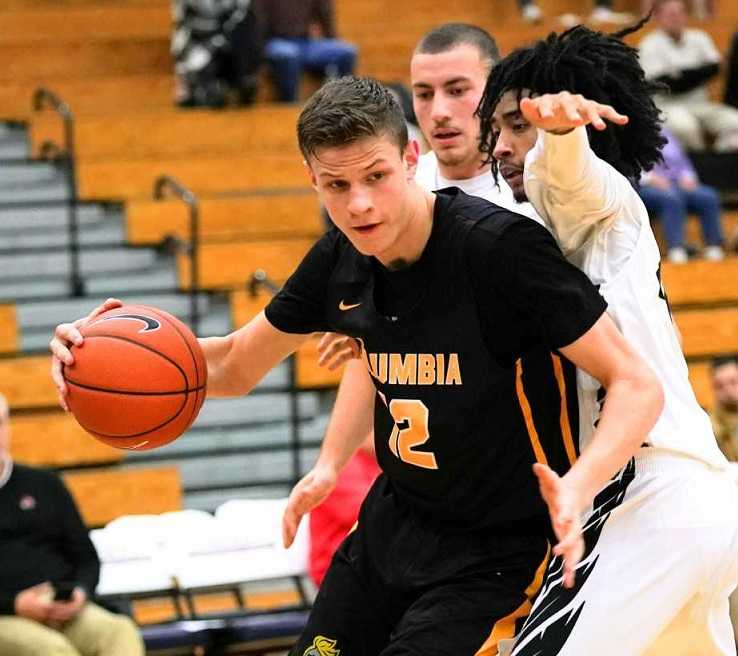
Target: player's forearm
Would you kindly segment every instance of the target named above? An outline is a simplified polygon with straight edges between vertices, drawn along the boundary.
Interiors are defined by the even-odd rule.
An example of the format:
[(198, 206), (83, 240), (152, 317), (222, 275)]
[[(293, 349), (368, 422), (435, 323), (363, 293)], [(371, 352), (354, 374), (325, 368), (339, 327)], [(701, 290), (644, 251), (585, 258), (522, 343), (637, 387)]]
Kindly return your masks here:
[(619, 378), (608, 385), (604, 405), (597, 428), (590, 443), (572, 468), (565, 476), (580, 492), (588, 504), (603, 486), (619, 471), (648, 439), (648, 435), (663, 410), (663, 393), (660, 383), (649, 369), (644, 367), (626, 377)]
[(363, 361), (353, 360), (348, 363), (341, 382), (334, 407), (318, 460), (318, 465), (329, 467), (339, 473), (373, 429), (373, 417), (375, 390)]
[(207, 392), (208, 397), (221, 397), (236, 396), (247, 393), (250, 389), (248, 382), (239, 380), (238, 370), (234, 371), (232, 359), (233, 343), (232, 334), (222, 337), (199, 338), (199, 342), (205, 356), (208, 371)]
[(243, 395), (247, 393), (274, 367), (282, 360), (296, 350), (310, 336), (282, 332), (273, 326), (262, 312), (240, 329), (224, 337), (203, 338), (199, 340), (207, 362), (208, 376), (208, 397), (222, 397)]
[(589, 145), (587, 133), (585, 127), (578, 127), (563, 134), (555, 134), (542, 129), (538, 129), (538, 136), (536, 144), (528, 156), (530, 169), (545, 186), (560, 190), (570, 190), (579, 189), (586, 182), (590, 159), (593, 155)]

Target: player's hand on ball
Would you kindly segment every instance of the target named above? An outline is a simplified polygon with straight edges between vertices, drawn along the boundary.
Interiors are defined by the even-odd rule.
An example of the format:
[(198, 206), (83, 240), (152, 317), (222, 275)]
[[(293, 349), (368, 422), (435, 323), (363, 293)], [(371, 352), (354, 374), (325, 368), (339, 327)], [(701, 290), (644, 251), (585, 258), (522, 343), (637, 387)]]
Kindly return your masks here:
[(605, 120), (609, 121), (618, 125), (624, 125), (628, 123), (628, 117), (617, 112), (612, 106), (599, 103), (581, 96), (564, 91), (556, 94), (546, 94), (530, 98), (522, 98), (520, 104), (520, 109), (526, 121), (538, 128), (555, 133), (565, 133), (579, 126), (584, 126), (590, 124), (597, 130), (603, 130), (607, 127)]
[(569, 588), (573, 587), (575, 576), (575, 569), (584, 554), (585, 548), (582, 532), (581, 516), (583, 508), (579, 495), (568, 484), (567, 480), (561, 477), (549, 467), (539, 463), (534, 465), (534, 472), (538, 478), (540, 491), (549, 509), (554, 531), (558, 541), (553, 550), (554, 556), (562, 556), (564, 563), (563, 586)]
[(317, 465), (296, 484), (291, 493), (283, 516), (282, 529), (284, 545), (286, 549), (293, 543), (302, 517), (323, 502), (334, 489), (337, 481), (337, 472), (331, 467)]
[(325, 366), (331, 371), (336, 369), (349, 360), (361, 357), (361, 346), (356, 339), (336, 333), (325, 333), (318, 344), (318, 351), (319, 357), (318, 362), (319, 366)]
[(67, 387), (62, 372), (63, 365), (72, 365), (74, 361), (70, 348), (71, 344), (79, 346), (83, 341), (80, 329), (88, 324), (101, 314), (109, 310), (122, 306), (122, 302), (118, 299), (110, 298), (94, 309), (87, 316), (70, 323), (59, 324), (54, 331), (54, 335), (50, 343), (50, 349), (52, 353), (51, 375), (57, 390), (60, 405), (67, 411), (69, 410), (67, 402)]

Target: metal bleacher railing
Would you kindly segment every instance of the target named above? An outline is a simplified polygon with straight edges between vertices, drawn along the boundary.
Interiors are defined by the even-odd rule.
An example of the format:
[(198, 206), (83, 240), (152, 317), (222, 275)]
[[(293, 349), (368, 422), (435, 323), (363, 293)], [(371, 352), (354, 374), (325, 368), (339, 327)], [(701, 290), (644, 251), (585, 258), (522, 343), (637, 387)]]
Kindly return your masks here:
[(166, 190), (170, 190), (189, 207), (189, 244), (178, 244), (188, 254), (190, 262), (190, 279), (189, 284), (190, 306), (190, 327), (196, 335), (199, 331), (200, 314), (198, 305), (199, 297), (199, 268), (198, 255), (200, 239), (199, 214), (199, 203), (195, 194), (176, 179), (168, 175), (161, 175), (154, 184), (153, 196), (157, 201), (162, 199)]
[(60, 163), (66, 168), (68, 191), (67, 197), (68, 217), (69, 249), (70, 266), (69, 273), (71, 294), (76, 297), (84, 295), (84, 284), (80, 273), (79, 258), (79, 229), (77, 215), (78, 202), (76, 172), (74, 129), (74, 116), (68, 104), (62, 100), (52, 91), (45, 87), (38, 87), (33, 95), (32, 106), (34, 111), (40, 111), (47, 105), (56, 111), (63, 120), (64, 130), (64, 143), (62, 147), (52, 142), (44, 142), (41, 152), (42, 158), (52, 160)]

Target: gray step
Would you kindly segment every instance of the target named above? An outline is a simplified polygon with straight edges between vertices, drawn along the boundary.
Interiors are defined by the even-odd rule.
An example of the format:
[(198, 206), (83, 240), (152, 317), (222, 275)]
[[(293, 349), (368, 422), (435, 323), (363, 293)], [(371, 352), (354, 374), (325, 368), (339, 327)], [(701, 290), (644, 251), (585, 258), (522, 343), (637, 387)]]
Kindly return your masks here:
[[(288, 422), (279, 423), (262, 426), (247, 426), (239, 425), (218, 427), (214, 429), (192, 428), (184, 435), (168, 445), (156, 450), (156, 456), (163, 455), (172, 458), (186, 458), (193, 454), (208, 450), (246, 448), (254, 448), (266, 445), (280, 445), (288, 448), (292, 439), (292, 424)], [(299, 436), (301, 442), (321, 441), (327, 425), (328, 416), (324, 415), (300, 423)], [(126, 455), (126, 461), (146, 461), (150, 452), (140, 452), (132, 451)], [(212, 403), (212, 399), (207, 402)]]
[(0, 158), (23, 158), (27, 157), (29, 151), (25, 128), (18, 126), (12, 126), (0, 124)]
[[(68, 230), (64, 229), (49, 229), (29, 231), (4, 231), (0, 237), (0, 249), (5, 250), (14, 250), (21, 251), (25, 249), (54, 248), (67, 249), (71, 242)], [(78, 231), (78, 244), (84, 246), (103, 245), (108, 246), (116, 244), (122, 246), (125, 242), (125, 230), (122, 224), (114, 222), (97, 222)]]
[[(267, 482), (274, 479), (289, 479), (292, 475), (292, 455), (289, 450), (279, 451), (195, 458), (186, 460), (160, 462), (160, 466), (173, 465), (178, 466), (184, 489), (203, 486), (233, 487), (249, 483)], [(317, 457), (318, 448), (304, 448), (300, 450), (301, 473), (305, 473), (314, 463)]]
[(0, 299), (4, 301), (12, 300), (18, 298), (42, 298), (68, 296), (71, 293), (67, 278), (54, 277), (46, 280), (22, 280), (8, 281), (0, 278)]
[[(210, 399), (204, 404), (194, 425), (193, 430), (197, 428), (252, 425), (270, 422), (287, 421), (290, 413), (290, 401), (288, 392), (260, 393), (230, 399)], [(310, 392), (302, 392), (298, 398), (299, 417), (311, 418), (318, 414), (319, 408), (318, 393)]]
[(51, 163), (39, 162), (11, 163), (5, 162), (0, 164), (0, 189), (10, 188), (17, 185), (38, 186), (42, 186), (67, 181), (66, 173), (64, 168)]
[(139, 292), (143, 289), (175, 290), (179, 287), (177, 272), (173, 262), (160, 267), (138, 271), (119, 272), (114, 275), (93, 275), (85, 278), (85, 291), (87, 295), (110, 296), (117, 296), (126, 300), (129, 292)]
[[(6, 187), (0, 187), (0, 205), (11, 203), (23, 203), (46, 202), (50, 201), (59, 202), (68, 199), (68, 189), (66, 185), (61, 182), (52, 182), (45, 184), (21, 184), (21, 183)], [(0, 171), (0, 177), (4, 173)]]
[[(172, 290), (172, 294), (178, 287), (176, 272), (172, 269), (159, 267), (130, 273), (125, 272), (110, 276), (92, 275), (84, 278), (85, 292), (96, 301), (101, 298), (115, 296), (125, 299), (133, 293), (140, 293), (142, 289)], [(27, 300), (37, 298), (67, 297), (71, 295), (71, 287), (67, 276), (54, 276), (47, 278), (6, 280), (0, 279), (0, 299), (9, 300), (21, 298)]]
[[(16, 307), (18, 325), (23, 329), (40, 327), (49, 328), (61, 322), (71, 321), (86, 315), (100, 302), (104, 300), (85, 297), (77, 299), (64, 299), (41, 302), (26, 302), (18, 303)], [(189, 310), (189, 300), (187, 296), (175, 294), (140, 294), (124, 299), (126, 303), (148, 305), (159, 308), (176, 316), (186, 316)], [(210, 296), (202, 293), (199, 298), (202, 311), (207, 312), (210, 306)]]
[[(103, 272), (139, 270), (151, 267), (157, 262), (157, 255), (155, 249), (143, 248), (101, 248), (80, 252), (80, 267), (82, 274), (92, 275)], [(0, 255), (0, 270), (5, 278), (21, 278), (34, 276), (63, 275), (68, 275), (70, 259), (65, 252), (48, 252), (37, 254)]]
[[(66, 230), (68, 219), (68, 210), (66, 204), (57, 204), (50, 206), (0, 208), (0, 235), (7, 231)], [(111, 210), (101, 205), (84, 204), (77, 207), (77, 220), (80, 230), (97, 225), (108, 220), (123, 224), (122, 211), (118, 209)]]

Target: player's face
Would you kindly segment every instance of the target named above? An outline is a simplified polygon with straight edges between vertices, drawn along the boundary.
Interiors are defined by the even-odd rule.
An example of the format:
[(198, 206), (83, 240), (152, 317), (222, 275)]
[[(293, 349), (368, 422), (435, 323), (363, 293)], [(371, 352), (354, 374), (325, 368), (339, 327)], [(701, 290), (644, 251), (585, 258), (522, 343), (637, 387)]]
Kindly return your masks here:
[(411, 142), (402, 154), (397, 144), (390, 136), (363, 138), (344, 146), (320, 149), (308, 162), (312, 183), (332, 220), (361, 254), (374, 256), (384, 262), (391, 260), (410, 219), (411, 191), (417, 158), (417, 144)]
[(503, 94), (494, 112), (492, 122), (492, 129), (496, 142), (493, 151), (493, 156), (497, 162), (499, 172), (511, 188), (516, 201), (524, 203), (527, 199), (523, 183), (523, 172), (525, 157), (536, 142), (537, 136), (537, 129), (526, 121), (520, 111), (517, 90), (511, 90)]
[(415, 54), (411, 61), (411, 74), (414, 110), (422, 133), (441, 164), (451, 171), (443, 172), (455, 179), (464, 179), (476, 176), (481, 166), (481, 156), (478, 148), (479, 140), (479, 120), (474, 114), (481, 98), (489, 70), (489, 64), (480, 57), (479, 50), (471, 45), (463, 44), (448, 51), (435, 54)]
[(688, 17), (685, 5), (682, 0), (670, 0), (659, 7), (656, 17), (664, 30), (673, 37), (679, 39), (687, 24)]
[(716, 399), (720, 405), (732, 410), (738, 410), (738, 365), (731, 363), (720, 366), (713, 372), (713, 385)]

